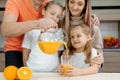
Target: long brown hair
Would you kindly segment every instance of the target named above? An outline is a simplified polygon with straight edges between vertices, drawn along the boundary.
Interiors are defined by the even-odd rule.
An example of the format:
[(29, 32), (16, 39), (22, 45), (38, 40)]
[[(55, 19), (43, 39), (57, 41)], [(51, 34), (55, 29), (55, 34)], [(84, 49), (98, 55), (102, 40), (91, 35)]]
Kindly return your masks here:
[[(86, 44), (84, 50), (86, 56), (85, 61), (85, 63), (90, 63), (91, 51), (93, 47), (93, 44), (91, 38)], [(82, 23), (83, 24), (71, 25), (70, 30), (72, 30), (72, 29), (77, 27), (81, 27), (82, 31), (85, 35), (90, 35), (91, 37), (91, 30), (90, 29), (86, 24)], [(71, 39), (69, 43), (68, 42), (69, 55), (73, 55), (75, 51), (75, 48), (72, 46), (71, 41)], [(70, 38), (70, 37), (69, 36), (69, 38)]]
[[(69, 42), (69, 38), (68, 37), (69, 37), (70, 25), (70, 17), (73, 15), (70, 14), (69, 7), (68, 2), (69, 4), (69, 0), (65, 0), (65, 17), (60, 21), (60, 25), (65, 31), (67, 36), (68, 36), (67, 39), (68, 41), (66, 42)], [(85, 2), (85, 6), (82, 12), (83, 16), (84, 14), (83, 18), (83, 22), (90, 27), (91, 27), (91, 1), (89, 0), (84, 0)]]

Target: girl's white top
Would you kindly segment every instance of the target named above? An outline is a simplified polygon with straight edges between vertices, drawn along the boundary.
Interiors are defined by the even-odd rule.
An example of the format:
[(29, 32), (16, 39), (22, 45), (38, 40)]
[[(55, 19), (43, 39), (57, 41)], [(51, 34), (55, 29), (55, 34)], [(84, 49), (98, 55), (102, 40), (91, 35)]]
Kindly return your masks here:
[[(77, 68), (85, 68), (90, 67), (90, 64), (86, 64), (85, 62), (85, 58), (86, 58), (85, 52), (82, 52), (78, 53), (74, 53), (74, 55), (68, 57), (69, 61), (69, 63), (73, 66)], [(91, 53), (91, 58), (93, 58), (97, 56), (97, 52), (96, 49), (92, 48)], [(61, 63), (64, 63), (62, 58), (61, 61), (62, 59)], [(63, 57), (64, 56), (60, 57), (63, 58)]]

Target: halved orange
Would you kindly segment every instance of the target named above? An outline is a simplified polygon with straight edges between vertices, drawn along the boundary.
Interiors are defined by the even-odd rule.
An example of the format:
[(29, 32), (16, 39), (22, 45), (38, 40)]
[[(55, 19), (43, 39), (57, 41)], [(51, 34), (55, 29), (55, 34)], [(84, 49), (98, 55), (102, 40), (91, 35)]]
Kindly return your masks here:
[(10, 65), (12, 66), (8, 66), (4, 69), (3, 74), (6, 80), (15, 80), (17, 77), (17, 72), (18, 68), (16, 66)]
[(18, 69), (17, 73), (19, 80), (29, 80), (32, 76), (32, 70), (30, 68), (26, 67), (22, 67)]

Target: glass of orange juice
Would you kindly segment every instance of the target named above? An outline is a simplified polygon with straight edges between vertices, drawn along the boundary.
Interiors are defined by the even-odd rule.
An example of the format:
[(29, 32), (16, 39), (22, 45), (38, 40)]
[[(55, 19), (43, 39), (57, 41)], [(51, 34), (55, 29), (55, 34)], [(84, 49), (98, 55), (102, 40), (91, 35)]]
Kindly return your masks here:
[(61, 57), (61, 65), (63, 66), (61, 66), (63, 69), (63, 75), (65, 76), (67, 74), (67, 70), (72, 66), (72, 61), (70, 60), (71, 58), (72, 57), (66, 54), (63, 54)]
[(63, 64), (62, 66), (64, 70), (63, 75), (66, 75), (67, 74), (67, 70), (72, 66), (69, 64)]

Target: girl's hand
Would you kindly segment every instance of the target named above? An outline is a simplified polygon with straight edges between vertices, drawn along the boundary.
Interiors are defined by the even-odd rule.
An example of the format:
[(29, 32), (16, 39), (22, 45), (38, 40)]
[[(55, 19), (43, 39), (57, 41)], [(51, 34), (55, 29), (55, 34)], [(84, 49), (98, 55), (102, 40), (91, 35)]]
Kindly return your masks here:
[(38, 24), (36, 28), (37, 29), (42, 29), (46, 30), (51, 28), (54, 27), (58, 26), (57, 23), (55, 23), (52, 19), (48, 18), (43, 18), (38, 20)]
[(91, 63), (94, 63), (99, 65), (100, 68), (101, 66), (101, 65), (104, 61), (103, 57), (100, 55), (97, 56), (91, 59)]
[(71, 68), (70, 66), (66, 73), (66, 76), (79, 76), (80, 75), (80, 71), (79, 70), (81, 69), (76, 68), (71, 66)]
[(100, 21), (96, 15), (94, 14), (92, 14), (93, 19), (92, 19), (94, 24), (97, 26), (101, 25), (100, 24)]
[(63, 75), (64, 71), (63, 65), (59, 65), (58, 67), (58, 71), (60, 75)]

